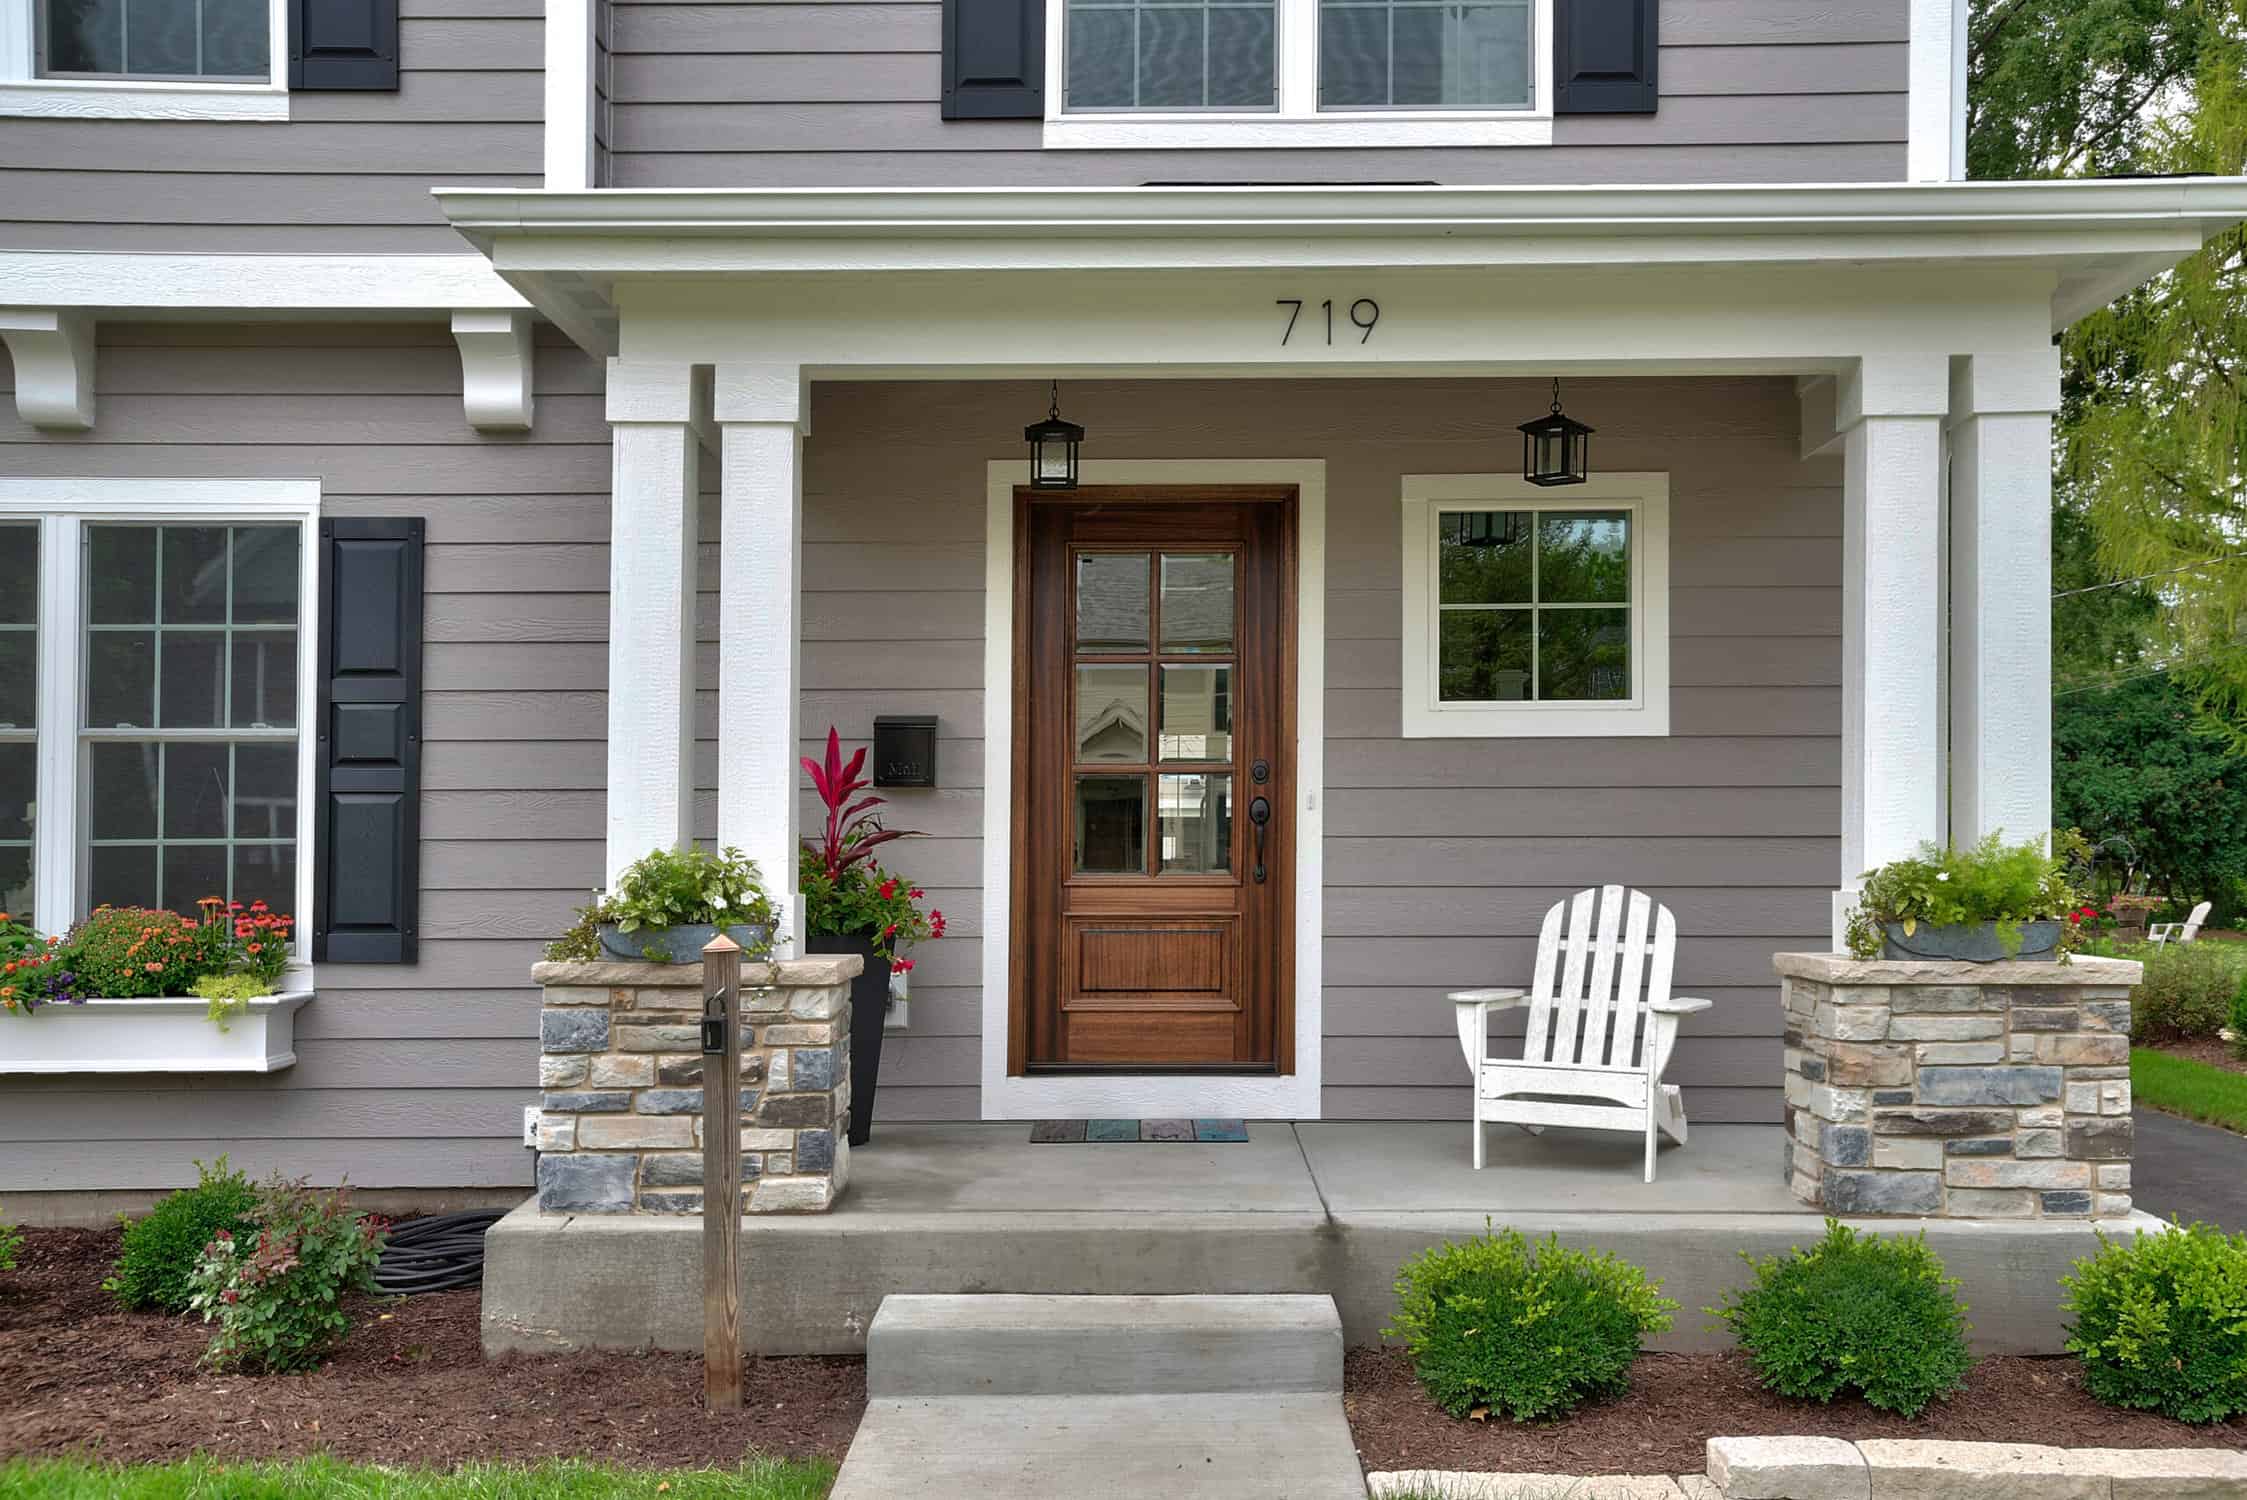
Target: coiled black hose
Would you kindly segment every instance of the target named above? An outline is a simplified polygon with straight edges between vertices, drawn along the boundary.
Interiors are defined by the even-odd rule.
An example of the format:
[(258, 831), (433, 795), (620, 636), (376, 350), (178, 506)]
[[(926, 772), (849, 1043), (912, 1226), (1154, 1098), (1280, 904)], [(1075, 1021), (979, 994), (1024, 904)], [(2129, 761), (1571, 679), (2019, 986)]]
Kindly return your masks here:
[(505, 1213), (496, 1209), (454, 1213), (413, 1220), (392, 1227), (374, 1275), (375, 1284), (382, 1292), (403, 1295), (440, 1291), (479, 1285), (482, 1273), (484, 1232)]

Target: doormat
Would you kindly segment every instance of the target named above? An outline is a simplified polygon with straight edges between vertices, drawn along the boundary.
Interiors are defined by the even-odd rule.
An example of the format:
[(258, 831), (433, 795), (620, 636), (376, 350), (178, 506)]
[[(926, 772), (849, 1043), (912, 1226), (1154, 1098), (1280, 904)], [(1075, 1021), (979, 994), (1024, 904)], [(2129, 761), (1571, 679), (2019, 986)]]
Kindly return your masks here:
[(1043, 1120), (1034, 1122), (1029, 1141), (1040, 1144), (1103, 1143), (1204, 1143), (1247, 1142), (1248, 1136), (1245, 1119), (1082, 1119), (1078, 1120)]

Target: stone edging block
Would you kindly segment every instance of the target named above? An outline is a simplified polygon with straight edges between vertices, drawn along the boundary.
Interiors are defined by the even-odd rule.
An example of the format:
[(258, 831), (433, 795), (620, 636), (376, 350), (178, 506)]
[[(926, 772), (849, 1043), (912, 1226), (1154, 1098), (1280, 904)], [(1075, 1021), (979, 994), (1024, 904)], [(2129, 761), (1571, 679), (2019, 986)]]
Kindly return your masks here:
[(2033, 1444), (1871, 1439), (1856, 1444), (1835, 1438), (1725, 1437), (1708, 1442), (1708, 1480), (1722, 1500), (2236, 1500), (2247, 1493), (2247, 1453), (2225, 1449), (2069, 1449)]
[(1399, 1497), (1433, 1500), (1686, 1500), (1687, 1492), (1667, 1475), (1617, 1475), (1582, 1477), (1537, 1473), (1494, 1473), (1470, 1471), (1413, 1470), (1370, 1473), (1365, 1479), (1371, 1500)]

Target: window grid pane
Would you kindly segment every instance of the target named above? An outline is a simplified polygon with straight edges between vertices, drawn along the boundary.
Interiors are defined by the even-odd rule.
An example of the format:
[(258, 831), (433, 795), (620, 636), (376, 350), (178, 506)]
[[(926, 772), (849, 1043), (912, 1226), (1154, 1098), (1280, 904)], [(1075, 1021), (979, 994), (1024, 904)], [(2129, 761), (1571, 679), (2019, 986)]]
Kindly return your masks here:
[(38, 522), (0, 524), (0, 910), (27, 920), (35, 907), (34, 844), (37, 797), (37, 709), (41, 535)]
[[(282, 910), (295, 906), (297, 712), (295, 680), (302, 536), (299, 525), (95, 524), (86, 526), (87, 662), (81, 742), (87, 825), (81, 840), (88, 906), (146, 904), (187, 913), (201, 897), (267, 901)], [(123, 687), (99, 676), (105, 662), (134, 667)], [(146, 564), (143, 578), (119, 569)]]
[(1277, 109), (1275, 0), (1071, 0), (1067, 8), (1065, 107), (1074, 110), (1268, 110)]
[[(1622, 701), (1631, 698), (1633, 679), (1630, 576), (1632, 515), (1628, 512), (1554, 510), (1437, 512), (1437, 580), (1436, 696), (1439, 702)], [(1526, 570), (1515, 567), (1522, 544), (1528, 547)], [(1574, 598), (1547, 599), (1548, 586)]]
[(1320, 0), (1320, 109), (1325, 110), (1371, 109), (1526, 109), (1533, 103), (1530, 72), (1532, 12), (1527, 0)]
[(270, 77), (270, 11), (261, 0), (37, 0), (39, 70), (42, 76), (159, 79), (195, 78), (216, 81), (266, 82)]

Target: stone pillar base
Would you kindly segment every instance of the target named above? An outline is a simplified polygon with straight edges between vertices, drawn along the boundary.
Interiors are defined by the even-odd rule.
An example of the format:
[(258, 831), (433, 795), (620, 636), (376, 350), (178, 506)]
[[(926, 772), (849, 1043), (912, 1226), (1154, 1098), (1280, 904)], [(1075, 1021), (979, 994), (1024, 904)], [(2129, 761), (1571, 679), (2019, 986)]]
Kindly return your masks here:
[(1959, 1218), (2124, 1218), (2131, 1212), (2130, 994), (2143, 969), (2134, 961), (2079, 957), (2070, 962), (1857, 961), (1843, 954), (1776, 954), (1785, 1005), (1786, 1176), (1797, 1198), (1839, 1216), (1890, 1215)]
[[(541, 1213), (694, 1214), (702, 1209), (701, 966), (600, 961), (536, 963), (531, 976), (542, 986), (538, 1197)], [(862, 960), (845, 955), (743, 965), (738, 1019), (742, 1052), (739, 1110), (745, 1213), (818, 1212), (832, 1207), (848, 1180), (850, 986)]]

